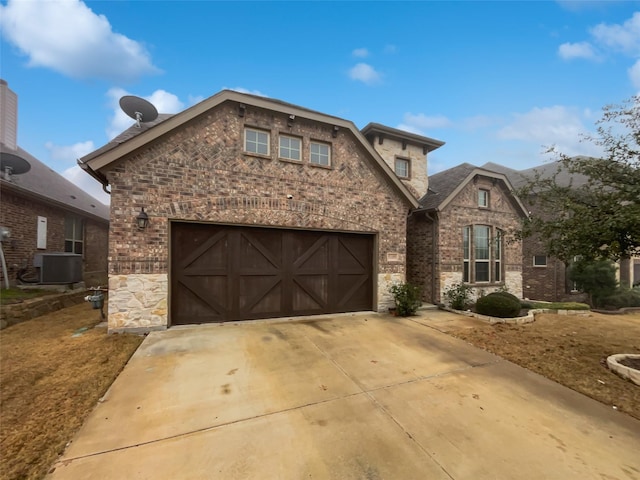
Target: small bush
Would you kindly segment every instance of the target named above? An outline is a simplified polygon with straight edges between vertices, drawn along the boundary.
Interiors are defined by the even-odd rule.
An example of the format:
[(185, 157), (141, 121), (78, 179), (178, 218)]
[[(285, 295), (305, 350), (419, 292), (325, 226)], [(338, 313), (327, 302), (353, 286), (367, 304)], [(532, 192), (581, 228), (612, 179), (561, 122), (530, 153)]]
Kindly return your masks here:
[(518, 316), (521, 310), (521, 305), (519, 301), (515, 301), (512, 299), (503, 295), (488, 295), (478, 299), (476, 303), (476, 312), (480, 314), (485, 315), (502, 318), (512, 318)]
[(640, 307), (640, 289), (636, 288), (630, 289), (626, 289), (620, 288), (612, 295), (606, 297), (601, 300), (601, 305), (606, 309), (617, 309), (629, 307)]
[(463, 310), (467, 308), (471, 301), (470, 297), (471, 295), (471, 288), (467, 286), (462, 283), (459, 283), (454, 285), (450, 288), (444, 291), (444, 297), (451, 308), (458, 310)]
[(493, 292), (488, 295), (491, 296), (501, 296), (506, 298), (510, 298), (510, 299), (519, 303), (521, 303), (520, 299), (516, 296), (504, 290), (498, 290), (500, 291)]
[(616, 272), (615, 266), (608, 260), (595, 260), (581, 259), (572, 264), (569, 270), (569, 278), (576, 283), (579, 289), (589, 295), (591, 305), (597, 307), (601, 307), (605, 298), (615, 295), (617, 287)]
[(390, 291), (394, 298), (397, 314), (401, 316), (407, 316), (414, 315), (422, 303), (420, 296), (420, 287), (406, 283), (398, 283), (390, 286)]

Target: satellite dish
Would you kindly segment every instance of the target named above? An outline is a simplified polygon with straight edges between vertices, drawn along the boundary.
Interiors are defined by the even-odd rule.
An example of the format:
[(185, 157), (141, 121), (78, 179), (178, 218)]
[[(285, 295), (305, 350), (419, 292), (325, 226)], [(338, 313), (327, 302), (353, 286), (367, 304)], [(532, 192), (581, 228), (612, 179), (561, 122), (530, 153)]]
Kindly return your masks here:
[(141, 122), (150, 122), (156, 119), (158, 115), (157, 109), (151, 103), (144, 99), (136, 96), (123, 96), (119, 101), (120, 107), (127, 115), (135, 120), (138, 128), (139, 128)]
[(26, 173), (30, 170), (31, 166), (27, 160), (15, 154), (3, 151), (0, 151), (0, 169), (4, 174), (6, 179), (10, 180), (11, 175), (18, 175)]

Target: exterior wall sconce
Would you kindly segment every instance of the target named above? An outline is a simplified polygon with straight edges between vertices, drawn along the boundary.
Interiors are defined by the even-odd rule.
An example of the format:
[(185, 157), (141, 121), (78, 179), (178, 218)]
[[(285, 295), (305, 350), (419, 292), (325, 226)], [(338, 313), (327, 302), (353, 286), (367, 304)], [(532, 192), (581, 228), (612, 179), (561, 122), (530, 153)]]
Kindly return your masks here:
[(136, 223), (139, 229), (143, 230), (147, 227), (149, 222), (149, 218), (147, 214), (144, 210), (144, 207), (141, 207), (141, 212), (137, 215), (136, 219)]
[(338, 126), (334, 126), (332, 132), (332, 137), (335, 138), (336, 138), (338, 134), (339, 128)]
[(295, 119), (295, 115), (292, 114), (288, 116), (288, 118), (287, 123), (288, 127), (292, 127)]

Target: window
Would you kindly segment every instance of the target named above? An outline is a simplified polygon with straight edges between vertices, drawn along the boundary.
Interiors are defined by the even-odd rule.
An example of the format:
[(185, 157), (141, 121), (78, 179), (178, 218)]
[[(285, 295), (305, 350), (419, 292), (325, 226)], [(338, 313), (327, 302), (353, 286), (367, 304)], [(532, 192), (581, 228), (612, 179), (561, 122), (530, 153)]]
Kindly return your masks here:
[(315, 142), (311, 142), (310, 147), (310, 160), (311, 164), (326, 166), (330, 166), (330, 146), (326, 144), (323, 144)]
[(83, 219), (76, 217), (67, 217), (65, 220), (65, 252), (79, 254), (83, 254)]
[(463, 282), (470, 283), (496, 283), (502, 281), (502, 275), (503, 235), (501, 230), (484, 225), (475, 225), (463, 227)]
[(395, 158), (395, 167), (394, 169), (397, 176), (401, 178), (410, 178), (410, 160), (402, 158)]
[(301, 140), (298, 138), (283, 136), (279, 136), (279, 157), (282, 158), (291, 160), (300, 161), (301, 159)]
[(533, 266), (536, 267), (546, 267), (547, 265), (547, 259), (546, 255), (534, 255), (533, 260)]
[(487, 190), (482, 189), (478, 190), (478, 205), (479, 207), (488, 208), (489, 206), (489, 191)]
[(246, 128), (245, 131), (245, 151), (250, 153), (254, 153), (264, 155), (269, 155), (270, 150), (269, 133), (263, 131)]

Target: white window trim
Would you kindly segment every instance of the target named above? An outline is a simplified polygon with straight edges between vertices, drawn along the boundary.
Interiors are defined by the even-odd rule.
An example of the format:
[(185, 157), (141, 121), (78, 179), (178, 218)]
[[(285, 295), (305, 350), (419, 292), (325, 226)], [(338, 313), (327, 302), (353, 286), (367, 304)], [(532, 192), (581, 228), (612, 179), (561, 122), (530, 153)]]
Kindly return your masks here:
[[(538, 268), (546, 268), (548, 265), (548, 257), (545, 255), (533, 255), (532, 262), (533, 267)], [(536, 257), (544, 257), (544, 259), (545, 263), (543, 264), (536, 263)]]
[[(271, 157), (271, 133), (270, 131), (252, 127), (244, 127), (244, 141), (243, 148), (245, 153), (251, 155), (256, 155), (266, 157)], [(255, 133), (265, 134), (267, 138), (267, 153), (254, 152), (247, 149), (247, 133), (248, 131), (257, 132)], [(261, 143), (258, 145), (262, 145)]]
[[(328, 143), (319, 141), (311, 140), (309, 146), (309, 161), (311, 165), (320, 167), (329, 168), (332, 166), (332, 145)], [(322, 146), (327, 147), (327, 165), (312, 161), (312, 156), (311, 149), (313, 145), (318, 145)]]
[[(490, 200), (490, 194), (489, 190), (485, 189), (479, 189), (478, 192), (478, 207), (483, 208), (489, 208)], [(485, 204), (481, 204), (481, 193), (485, 192), (483, 193), (485, 193), (484, 197), (486, 202)]]
[[(394, 171), (399, 178), (406, 179), (410, 179), (411, 177), (411, 160), (408, 158), (400, 157), (396, 157), (394, 160)], [(406, 167), (407, 174), (405, 175), (401, 175), (398, 173), (397, 164), (398, 161), (406, 163), (407, 169)]]
[[(463, 282), (472, 285), (498, 285), (504, 283), (504, 273), (503, 269), (504, 261), (504, 246), (502, 230), (492, 225), (478, 224), (472, 224), (463, 226), (462, 239), (462, 243), (463, 257), (462, 261), (463, 269)], [(476, 236), (475, 231), (476, 227), (488, 227), (489, 243), (489, 259), (476, 259)], [(477, 280), (476, 275), (476, 265), (479, 263), (488, 263), (489, 280)], [(500, 242), (499, 252), (501, 258), (497, 258), (496, 253), (498, 249), (496, 246), (496, 241)], [(496, 280), (496, 266), (500, 267), (500, 278)], [(465, 234), (468, 235), (468, 246), (465, 248), (464, 242)], [(467, 266), (468, 274), (468, 278), (464, 278), (464, 267)]]
[[(293, 162), (302, 162), (303, 146), (303, 140), (299, 137), (292, 136), (288, 135), (279, 135), (278, 140), (278, 158)], [(299, 142), (299, 146), (298, 150), (299, 156), (297, 159), (282, 155), (282, 146), (280, 140), (285, 138), (291, 140), (295, 140)], [(287, 150), (292, 150), (289, 146)]]

